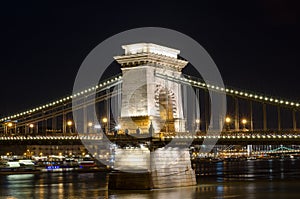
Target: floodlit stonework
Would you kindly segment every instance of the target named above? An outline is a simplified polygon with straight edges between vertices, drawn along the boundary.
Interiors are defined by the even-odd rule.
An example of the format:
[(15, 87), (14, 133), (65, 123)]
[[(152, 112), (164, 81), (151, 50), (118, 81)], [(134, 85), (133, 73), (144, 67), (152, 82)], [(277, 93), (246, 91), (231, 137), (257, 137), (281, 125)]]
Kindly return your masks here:
[(126, 51), (124, 55), (114, 57), (117, 62), (122, 66), (123, 79), (122, 90), (122, 94), (121, 117), (119, 121), (123, 130), (128, 129), (128, 134), (136, 133), (138, 128), (140, 133), (143, 134), (147, 133), (151, 122), (152, 122), (154, 128), (155, 134), (162, 132), (171, 133), (185, 131), (185, 119), (183, 115), (182, 104), (181, 86), (176, 82), (160, 77), (156, 74), (160, 74), (177, 77), (180, 77), (182, 69), (185, 67), (188, 62), (180, 59), (178, 59), (179, 50), (174, 49), (150, 43), (139, 43), (135, 44), (125, 45), (121, 47)]

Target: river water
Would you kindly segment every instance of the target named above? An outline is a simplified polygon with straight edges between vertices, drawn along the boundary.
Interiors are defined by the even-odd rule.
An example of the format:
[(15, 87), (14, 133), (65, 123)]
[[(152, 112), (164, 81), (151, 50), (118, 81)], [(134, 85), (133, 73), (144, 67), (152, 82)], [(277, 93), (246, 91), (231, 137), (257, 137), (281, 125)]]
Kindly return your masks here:
[(282, 198), (286, 199), (295, 198), (300, 198), (300, 160), (249, 160), (247, 161), (206, 163), (202, 163), (195, 165), (197, 173), (197, 185), (192, 187), (175, 188), (167, 189), (139, 191), (133, 191), (129, 190), (123, 191), (117, 191), (107, 190), (107, 177), (106, 173), (52, 173), (32, 174), (10, 175), (0, 175), (0, 197), (11, 199), (18, 198), (22, 199), (33, 198), (57, 198), (61, 199), (65, 198), (80, 199), (88, 198), (111, 199), (189, 199), (222, 198), (239, 198), (250, 199)]

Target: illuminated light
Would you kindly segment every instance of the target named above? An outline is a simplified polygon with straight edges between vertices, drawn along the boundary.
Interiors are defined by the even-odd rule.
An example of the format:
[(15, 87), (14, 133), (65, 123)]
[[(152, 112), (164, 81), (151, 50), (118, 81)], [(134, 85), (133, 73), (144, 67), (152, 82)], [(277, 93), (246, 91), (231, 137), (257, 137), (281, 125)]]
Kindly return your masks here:
[(59, 99), (59, 102), (63, 102), (62, 98), (60, 101)]
[(240, 92), (236, 91), (233, 93), (237, 94)]
[(245, 93), (241, 92), (238, 94), (242, 95)]
[(234, 90), (230, 90), (230, 93), (234, 93)]
[(88, 124), (89, 127), (93, 126), (93, 124), (94, 123), (90, 122)]
[(103, 84), (104, 85), (106, 85), (105, 81)]
[(86, 93), (89, 91), (87, 90), (83, 91)]
[[(90, 93), (91, 89), (91, 88), (89, 88), (88, 90)], [(97, 86), (96, 86), (97, 88), (99, 87)]]
[(216, 89), (219, 90), (219, 87), (217, 85)]
[(29, 124), (29, 127), (32, 128), (35, 126), (33, 124)]
[(246, 96), (248, 96), (248, 93), (243, 94)]
[(226, 117), (225, 120), (226, 123), (230, 123), (231, 122), (231, 118), (230, 117)]
[(277, 102), (280, 100), (276, 99), (273, 101), (277, 103)]
[(254, 95), (254, 98), (258, 98), (258, 96), (256, 95)]
[(208, 83), (207, 85), (208, 89), (210, 86)]
[(80, 94), (84, 94), (83, 90), (82, 92), (81, 90)]
[(266, 101), (270, 99), (266, 97), (263, 99), (266, 100)]
[(271, 98), (270, 99), (271, 102), (275, 100)]
[(259, 99), (263, 99), (263, 96), (260, 96)]
[(293, 106), (295, 104), (292, 102), (289, 104)]
[(299, 104), (299, 103), (297, 103), (296, 105), (298, 108)]
[(221, 91), (224, 91), (224, 88), (220, 88)]
[(242, 119), (242, 124), (246, 124), (247, 122), (247, 120), (246, 119)]
[(108, 121), (107, 118), (103, 118), (102, 121), (105, 123)]
[(225, 89), (226, 92), (229, 92), (229, 89)]
[(8, 127), (12, 127), (13, 125), (10, 121), (7, 125)]
[(212, 85), (211, 88), (214, 89), (216, 87)]
[(287, 101), (284, 103), (287, 105), (290, 103)]
[(70, 120), (68, 122), (67, 120), (67, 125), (70, 126), (74, 123)]
[(281, 104), (285, 102), (282, 100), (281, 99), (279, 103), (281, 103)]
[(251, 95), (250, 93), (249, 97), (253, 97), (252, 93)]

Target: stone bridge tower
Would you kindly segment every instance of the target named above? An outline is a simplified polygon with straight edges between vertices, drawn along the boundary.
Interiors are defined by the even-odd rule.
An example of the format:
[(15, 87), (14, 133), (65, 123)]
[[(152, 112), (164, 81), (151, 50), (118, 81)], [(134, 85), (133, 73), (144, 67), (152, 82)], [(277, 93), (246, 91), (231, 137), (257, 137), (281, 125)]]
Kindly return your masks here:
[(136, 44), (124, 45), (121, 47), (125, 50), (125, 54), (120, 56), (115, 56), (114, 58), (121, 66), (123, 76), (121, 114), (119, 120), (122, 130), (126, 130), (129, 134), (134, 133), (139, 133), (143, 134), (148, 132), (149, 127), (152, 122), (155, 134), (162, 132), (163, 133), (185, 132), (185, 119), (183, 115), (182, 104), (182, 93), (180, 83), (172, 81), (162, 77), (161, 75), (166, 76), (180, 77), (182, 69), (185, 67), (188, 62), (178, 58), (179, 50), (174, 49), (150, 43), (138, 43)]

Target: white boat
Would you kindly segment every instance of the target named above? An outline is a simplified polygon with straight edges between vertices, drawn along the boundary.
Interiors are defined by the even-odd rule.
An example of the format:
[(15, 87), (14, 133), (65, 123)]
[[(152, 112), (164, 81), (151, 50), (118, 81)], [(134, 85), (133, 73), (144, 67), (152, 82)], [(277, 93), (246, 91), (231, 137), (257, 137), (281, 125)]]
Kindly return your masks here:
[(13, 161), (8, 161), (7, 163), (6, 161), (6, 166), (9, 168), (20, 168), (21, 166), (19, 162)]

